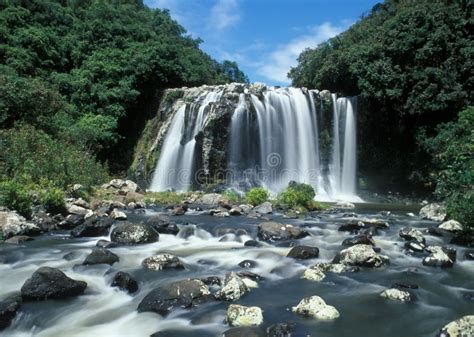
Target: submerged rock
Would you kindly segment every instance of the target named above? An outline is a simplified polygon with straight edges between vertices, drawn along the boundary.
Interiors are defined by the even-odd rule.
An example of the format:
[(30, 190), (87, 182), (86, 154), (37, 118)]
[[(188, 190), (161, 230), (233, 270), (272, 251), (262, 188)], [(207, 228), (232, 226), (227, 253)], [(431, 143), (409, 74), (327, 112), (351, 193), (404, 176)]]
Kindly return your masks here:
[(88, 255), (82, 264), (85, 265), (90, 265), (105, 264), (112, 265), (117, 262), (119, 262), (119, 257), (115, 254), (106, 249), (102, 248), (96, 248)]
[(258, 307), (254, 306), (250, 307), (240, 305), (232, 304), (228, 308), (226, 318), (227, 321), (230, 326), (235, 326), (239, 327), (244, 326), (257, 326), (263, 324), (263, 317), (262, 310)]
[(311, 317), (320, 320), (333, 320), (339, 317), (340, 315), (338, 311), (335, 307), (328, 305), (325, 302), (321, 297), (317, 296), (313, 296), (306, 298), (302, 299), (297, 306), (292, 308), (292, 311), (296, 313), (301, 315)]
[(363, 234), (350, 238), (346, 239), (342, 242), (343, 247), (344, 246), (353, 246), (358, 244), (362, 244), (375, 246), (375, 243), (371, 235)]
[(223, 335), (225, 337), (268, 337), (268, 336), (261, 328), (253, 326), (249, 326), (251, 327), (234, 327), (230, 329), (225, 331)]
[(422, 218), (434, 221), (443, 221), (445, 220), (447, 215), (445, 207), (442, 205), (437, 203), (433, 203), (425, 206), (420, 210), (419, 214)]
[(84, 293), (87, 286), (87, 283), (83, 281), (78, 281), (70, 278), (58, 269), (47, 267), (42, 267), (37, 270), (34, 273), (30, 278), (26, 280), (21, 289), (21, 293), (23, 301), (32, 301), (54, 299), (61, 299), (78, 296)]
[(268, 241), (282, 241), (294, 239), (299, 239), (308, 236), (309, 234), (308, 232), (297, 227), (287, 224), (282, 224), (274, 222), (263, 222), (258, 225), (258, 235), (261, 240)]
[(212, 299), (209, 289), (201, 280), (193, 279), (188, 279), (167, 284), (156, 288), (146, 295), (144, 299), (140, 303), (138, 307), (138, 312), (155, 312), (161, 315), (165, 315), (179, 308), (189, 308)]
[(221, 289), (215, 293), (215, 297), (220, 300), (231, 301), (237, 300), (250, 291), (242, 278), (232, 271), (231, 273), (227, 274), (225, 278), (224, 283)]
[(308, 259), (317, 258), (319, 254), (319, 250), (317, 247), (303, 246), (294, 246), (290, 251), (287, 256), (288, 257), (298, 259)]
[(443, 268), (452, 267), (456, 259), (456, 250), (449, 248), (438, 246), (429, 246), (425, 249), (431, 254), (423, 259), (423, 265), (435, 267), (441, 267)]
[(243, 260), (237, 265), (240, 266), (241, 268), (252, 269), (250, 268), (255, 268), (257, 265), (258, 264), (254, 261), (252, 260)]
[(382, 255), (377, 254), (374, 250), (372, 246), (359, 244), (360, 245), (355, 245), (343, 250), (336, 255), (333, 262), (336, 263), (340, 263), (345, 265), (365, 267), (375, 267), (377, 268), (389, 262), (389, 258)]
[(0, 301), (0, 331), (4, 330), (5, 329), (9, 326), (16, 315), (21, 306), (21, 298), (18, 296), (16, 296), (3, 301)]
[(444, 326), (439, 333), (439, 337), (463, 337), (474, 336), (474, 315), (467, 315), (456, 320)]
[(41, 230), (38, 226), (30, 222), (26, 221), (26, 219), (15, 211), (0, 211), (0, 229), (2, 233), (3, 238), (7, 239), (14, 236), (19, 235), (26, 235), (30, 236), (39, 234)]
[(177, 257), (171, 254), (161, 254), (149, 257), (142, 261), (142, 265), (147, 269), (154, 270), (159, 271), (157, 270), (170, 269), (185, 269), (184, 265), (181, 260)]
[(413, 295), (408, 291), (396, 288), (391, 288), (384, 290), (380, 295), (380, 296), (390, 300), (404, 302), (411, 302), (415, 299)]
[(25, 243), (25, 242), (35, 240), (29, 236), (25, 235), (16, 235), (18, 236), (14, 236), (4, 241), (5, 243), (10, 244), (19, 245)]
[(438, 228), (445, 231), (454, 233), (463, 231), (463, 226), (458, 221), (454, 220), (451, 220), (444, 222), (438, 226)]
[(120, 224), (112, 230), (111, 237), (112, 242), (123, 244), (133, 244), (152, 243), (158, 241), (159, 235), (154, 229), (149, 226), (142, 224), (124, 223)]
[(267, 337), (290, 337), (292, 336), (293, 324), (283, 323), (277, 323), (279, 324), (274, 324), (268, 327), (266, 331), (267, 333)]
[(113, 287), (117, 287), (122, 290), (126, 291), (130, 293), (135, 293), (139, 289), (137, 281), (133, 279), (131, 275), (125, 272), (120, 271), (116, 273), (112, 281), (111, 286)]

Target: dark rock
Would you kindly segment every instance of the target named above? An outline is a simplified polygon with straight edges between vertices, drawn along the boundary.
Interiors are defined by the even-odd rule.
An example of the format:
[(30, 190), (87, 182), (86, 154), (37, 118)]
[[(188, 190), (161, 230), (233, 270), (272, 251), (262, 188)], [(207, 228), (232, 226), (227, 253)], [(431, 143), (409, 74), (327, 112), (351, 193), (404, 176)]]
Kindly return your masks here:
[(350, 220), (350, 221), (346, 223), (341, 225), (338, 229), (339, 231), (356, 232), (357, 232), (365, 227), (364, 223), (355, 219), (354, 220)]
[(243, 260), (238, 264), (241, 268), (245, 268), (248, 269), (253, 268), (257, 266), (257, 263), (255, 261), (251, 260)]
[(409, 241), (411, 242), (406, 242), (404, 246), (410, 251), (414, 253), (417, 252), (423, 252), (425, 248), (425, 245), (421, 243), (414, 241)]
[(74, 280), (66, 276), (63, 272), (58, 269), (47, 267), (42, 267), (37, 270), (34, 273), (30, 278), (26, 280), (21, 289), (21, 293), (23, 301), (33, 301), (53, 299), (62, 299), (77, 296), (83, 294), (87, 286), (87, 282)]
[(222, 279), (216, 276), (211, 276), (204, 278), (200, 279), (203, 283), (209, 286), (215, 285), (220, 286), (222, 285)]
[(247, 271), (242, 271), (244, 272), (239, 272), (235, 273), (240, 277), (243, 278), (247, 278), (252, 280), (256, 282), (258, 282), (264, 280), (264, 277), (261, 276), (255, 273), (254, 273)]
[(153, 256), (149, 257), (142, 261), (142, 265), (147, 269), (153, 270), (174, 269), (185, 269), (184, 265), (181, 260), (177, 257), (171, 254), (160, 254)]
[(266, 331), (268, 337), (291, 337), (294, 324), (284, 323), (277, 323), (279, 324), (274, 324), (268, 327)]
[(101, 239), (102, 240), (98, 240), (96, 244), (96, 247), (101, 248), (115, 248), (119, 246), (118, 244), (114, 243), (111, 242), (107, 240)]
[(21, 298), (20, 296), (16, 296), (12, 298), (10, 298), (0, 302), (0, 331), (4, 330), (5, 329), (9, 326), (16, 315), (21, 306)]
[(148, 293), (138, 306), (138, 312), (154, 312), (162, 315), (166, 315), (176, 309), (181, 308), (189, 308), (201, 303), (211, 300), (213, 298), (210, 294), (208, 287), (201, 281), (196, 279), (188, 279), (167, 284), (155, 289)]
[(35, 213), (32, 218), (32, 222), (38, 226), (42, 231), (48, 231), (57, 229), (58, 221), (47, 213), (46, 213), (42, 211)]
[(429, 227), (426, 231), (428, 235), (440, 237), (444, 236), (442, 230), (437, 227)]
[(187, 205), (183, 204), (184, 205), (179, 205), (174, 207), (171, 212), (171, 214), (175, 216), (184, 215), (186, 213), (187, 209)]
[(277, 222), (263, 222), (258, 225), (258, 235), (261, 240), (268, 241), (282, 241), (294, 239), (299, 239), (308, 236), (309, 234), (308, 232), (292, 225), (276, 223)]
[(155, 242), (159, 240), (159, 234), (151, 227), (144, 224), (122, 223), (117, 226), (112, 230), (111, 237), (111, 241), (116, 243), (123, 244), (132, 244), (151, 243)]
[(287, 256), (288, 257), (298, 259), (308, 259), (317, 258), (319, 254), (319, 249), (316, 247), (305, 246), (301, 245), (303, 246), (296, 246), (291, 249)]
[(107, 236), (109, 233), (111, 227), (114, 222), (112, 218), (106, 217), (98, 217), (94, 215), (87, 219), (86, 219), (84, 223), (74, 228), (71, 232), (71, 236), (76, 237), (88, 237)]
[(19, 245), (25, 243), (25, 242), (34, 240), (34, 239), (26, 235), (16, 235), (18, 236), (14, 236), (6, 240), (5, 239), (5, 243)]
[(461, 233), (456, 233), (452, 238), (450, 242), (452, 244), (454, 244), (466, 247), (474, 247), (474, 233), (470, 233), (460, 232)]
[(139, 289), (137, 281), (132, 278), (132, 276), (125, 272), (120, 271), (116, 273), (112, 281), (111, 287), (117, 287), (122, 290), (126, 291), (130, 293), (135, 293)]
[(64, 220), (58, 223), (57, 226), (62, 229), (71, 229), (76, 227), (84, 223), (85, 217), (83, 214), (72, 214), (67, 216)]
[(276, 247), (280, 247), (291, 248), (296, 246), (297, 244), (297, 242), (293, 241), (282, 241), (284, 242), (279, 242), (275, 244)]
[(270, 336), (272, 335), (267, 335), (261, 328), (257, 327), (234, 327), (224, 332), (224, 337), (265, 337)]
[(352, 246), (358, 244), (363, 244), (375, 246), (375, 242), (374, 241), (370, 235), (362, 234), (351, 238), (345, 239), (342, 243), (343, 246)]
[(244, 246), (249, 247), (261, 247), (262, 245), (258, 241), (254, 240), (249, 240), (244, 243)]
[(146, 222), (147, 225), (155, 229), (158, 233), (163, 234), (170, 234), (174, 235), (178, 234), (179, 230), (178, 226), (174, 223), (171, 221), (169, 216), (165, 214), (158, 214), (149, 218)]
[(119, 257), (115, 254), (103, 248), (95, 248), (86, 258), (82, 264), (85, 265), (90, 265), (105, 264), (112, 265), (117, 262), (119, 261)]
[(467, 300), (468, 301), (474, 302), (474, 292), (464, 292), (462, 295), (463, 299)]
[(361, 231), (361, 234), (370, 236), (370, 237), (378, 235), (378, 228), (373, 226), (371, 226)]
[(71, 261), (77, 258), (80, 254), (77, 252), (73, 251), (68, 253), (63, 256), (63, 259), (67, 261)]
[(467, 260), (474, 260), (474, 250), (469, 250), (471, 251), (465, 251), (464, 255), (464, 259)]

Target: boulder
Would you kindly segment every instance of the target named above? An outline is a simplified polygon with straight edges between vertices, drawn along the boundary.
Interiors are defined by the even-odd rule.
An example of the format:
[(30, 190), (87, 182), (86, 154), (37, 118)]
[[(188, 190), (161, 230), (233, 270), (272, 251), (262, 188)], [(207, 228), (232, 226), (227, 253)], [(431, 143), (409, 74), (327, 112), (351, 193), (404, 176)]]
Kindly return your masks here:
[(261, 243), (255, 240), (247, 240), (244, 244), (244, 246), (249, 247), (260, 247), (262, 246)]
[(63, 221), (59, 222), (57, 226), (61, 229), (72, 229), (84, 223), (85, 219), (85, 216), (80, 214), (74, 215), (76, 214), (69, 214)]
[(270, 202), (265, 202), (260, 205), (256, 206), (253, 210), (254, 211), (258, 214), (264, 215), (266, 214), (270, 214), (273, 212), (272, 205)]
[(61, 271), (58, 269), (47, 267), (42, 267), (37, 270), (34, 273), (30, 278), (26, 280), (21, 289), (21, 294), (23, 301), (33, 301), (53, 299), (61, 299), (73, 297), (83, 294), (87, 286), (87, 282), (72, 279), (67, 276)]
[(33, 214), (32, 221), (35, 225), (39, 227), (42, 231), (47, 231), (54, 230), (58, 228), (58, 224), (59, 222), (56, 217), (53, 217), (49, 214), (42, 211)]
[(405, 247), (408, 251), (408, 255), (412, 254), (415, 252), (423, 252), (425, 248), (425, 245), (416, 241), (410, 241), (405, 243)]
[(165, 315), (179, 308), (189, 308), (212, 299), (209, 289), (201, 280), (193, 279), (188, 279), (167, 284), (156, 288), (146, 295), (144, 299), (140, 303), (138, 307), (138, 312), (155, 312), (161, 315)]
[(87, 237), (108, 236), (110, 229), (113, 224), (113, 220), (107, 216), (99, 217), (94, 215), (84, 221), (84, 223), (74, 228), (71, 232), (71, 236), (76, 237)]
[(115, 248), (119, 246), (118, 244), (110, 242), (111, 241), (101, 239), (96, 242), (96, 247), (101, 248)]
[(143, 205), (143, 203), (145, 196), (142, 194), (137, 192), (129, 191), (125, 196), (125, 202), (128, 203), (134, 203), (138, 205)]
[(380, 267), (388, 262), (389, 258), (378, 254), (375, 252), (372, 246), (359, 244), (360, 245), (355, 245), (341, 251), (335, 258), (333, 262), (351, 266), (368, 267)]
[(139, 289), (137, 281), (133, 279), (131, 275), (125, 272), (120, 271), (118, 272), (117, 272), (113, 278), (111, 285), (113, 287), (117, 287), (122, 290), (131, 293), (135, 293)]
[(220, 194), (216, 193), (209, 193), (201, 196), (197, 201), (197, 203), (207, 206), (211, 206), (210, 207), (214, 206), (218, 206), (220, 201), (225, 197)]
[(86, 216), (85, 215), (89, 213), (90, 210), (86, 208), (72, 204), (67, 209), (68, 214), (82, 215)]
[(10, 244), (19, 245), (25, 243), (25, 242), (34, 240), (34, 239), (28, 236), (24, 235), (16, 235), (18, 236), (14, 236), (4, 241), (5, 243)]
[(339, 317), (340, 315), (337, 309), (332, 306), (326, 304), (322, 298), (318, 296), (312, 296), (307, 298), (302, 299), (297, 306), (292, 308), (292, 311), (298, 314), (305, 316), (314, 318), (320, 320), (333, 320)]
[(382, 297), (393, 301), (406, 302), (411, 302), (415, 299), (413, 295), (408, 291), (396, 288), (390, 288), (385, 290), (379, 295)]
[(422, 232), (416, 229), (408, 227), (403, 227), (399, 232), (399, 236), (406, 240), (410, 241), (414, 241), (424, 245), (426, 241), (424, 236), (423, 236)]
[(158, 242), (159, 238), (159, 234), (151, 227), (144, 224), (127, 223), (123, 223), (118, 225), (112, 230), (111, 237), (111, 241), (116, 243), (125, 244), (138, 244)]
[(467, 315), (449, 323), (442, 328), (439, 334), (439, 337), (463, 337), (474, 336), (474, 315)]
[(370, 245), (375, 246), (375, 243), (371, 235), (363, 234), (359, 235), (358, 235), (351, 238), (345, 239), (342, 243), (343, 246), (353, 246), (359, 244)]
[(146, 222), (146, 224), (156, 230), (158, 233), (163, 234), (170, 234), (174, 235), (178, 234), (179, 230), (178, 226), (173, 222), (171, 221), (169, 216), (165, 214), (158, 214), (149, 218)]
[(427, 205), (420, 209), (419, 214), (422, 218), (434, 221), (443, 221), (445, 220), (447, 215), (445, 207), (442, 205), (437, 203), (433, 203)]
[(319, 249), (316, 247), (305, 246), (301, 245), (303, 246), (297, 246), (293, 247), (287, 255), (287, 257), (298, 259), (308, 259), (317, 258), (319, 254)]
[(184, 265), (181, 260), (177, 257), (171, 254), (161, 254), (149, 257), (143, 260), (142, 265), (147, 269), (156, 271), (166, 269), (185, 269)]
[(438, 226), (438, 228), (445, 231), (454, 233), (463, 231), (463, 226), (458, 221), (454, 220), (451, 220), (444, 222)]
[(82, 264), (85, 265), (90, 265), (105, 264), (112, 265), (117, 262), (119, 262), (119, 257), (115, 254), (106, 249), (102, 248), (95, 248), (86, 258)]
[(250, 326), (260, 326), (263, 322), (263, 317), (262, 310), (258, 307), (255, 306), (249, 307), (235, 304), (231, 304), (228, 308), (226, 317), (227, 323), (231, 326), (243, 327)]
[(177, 205), (171, 210), (171, 214), (175, 216), (185, 215), (183, 214), (185, 214), (187, 210), (187, 206), (185, 205)]
[(425, 250), (431, 254), (422, 260), (423, 265), (435, 267), (440, 267), (445, 268), (452, 267), (456, 259), (456, 250), (450, 248), (438, 246), (427, 246)]
[(236, 206), (232, 207), (229, 211), (229, 214), (233, 216), (237, 216), (245, 214), (244, 213), (244, 212), (242, 208), (238, 206)]
[(299, 239), (305, 237), (310, 234), (306, 231), (288, 224), (282, 224), (274, 222), (263, 222), (258, 225), (258, 235), (261, 240), (268, 241), (282, 241), (295, 239)]
[(21, 306), (21, 297), (17, 296), (1, 301), (0, 302), (0, 332), (8, 327), (9, 327), (12, 321), (16, 315)]
[(222, 288), (217, 291), (215, 295), (217, 299), (228, 301), (232, 301), (237, 300), (250, 291), (247, 286), (244, 282), (241, 277), (239, 277), (236, 273), (232, 272), (227, 274), (224, 281)]
[(79, 199), (74, 200), (72, 204), (86, 209), (90, 209), (90, 206), (88, 202), (81, 198), (77, 198)]
[(26, 221), (26, 219), (15, 211), (0, 211), (0, 230), (4, 239), (7, 239), (14, 236), (19, 235), (27, 235), (32, 236), (40, 234), (40, 228), (36, 225), (30, 222)]
[(139, 188), (137, 184), (130, 180), (118, 179), (114, 179), (107, 183), (102, 185), (101, 188), (105, 189), (110, 190), (121, 195), (126, 195), (130, 192), (138, 192)]
[(110, 217), (115, 220), (127, 220), (127, 215), (123, 212), (115, 208), (110, 214)]
[(334, 264), (330, 263), (319, 263), (306, 269), (302, 277), (302, 278), (313, 281), (322, 281), (326, 276), (326, 272), (334, 273), (338, 273), (355, 272), (359, 271), (359, 268), (338, 263)]

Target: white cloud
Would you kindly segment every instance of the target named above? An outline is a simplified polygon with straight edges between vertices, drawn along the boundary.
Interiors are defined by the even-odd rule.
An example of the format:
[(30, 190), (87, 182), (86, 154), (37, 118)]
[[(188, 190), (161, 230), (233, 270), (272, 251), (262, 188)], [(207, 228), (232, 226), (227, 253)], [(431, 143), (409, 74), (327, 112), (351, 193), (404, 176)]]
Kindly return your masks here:
[(209, 28), (212, 29), (222, 30), (229, 27), (233, 26), (240, 21), (240, 17), (238, 5), (236, 0), (217, 0), (217, 1), (210, 11), (210, 16), (208, 24)]
[(317, 26), (311, 27), (309, 32), (292, 40), (288, 43), (280, 46), (274, 51), (269, 54), (265, 55), (261, 68), (257, 70), (257, 73), (266, 78), (275, 81), (283, 83), (289, 83), (287, 76), (288, 71), (297, 64), (297, 58), (302, 51), (307, 48), (312, 48), (345, 30), (348, 25), (347, 23), (340, 26), (336, 26), (330, 23), (324, 23)]

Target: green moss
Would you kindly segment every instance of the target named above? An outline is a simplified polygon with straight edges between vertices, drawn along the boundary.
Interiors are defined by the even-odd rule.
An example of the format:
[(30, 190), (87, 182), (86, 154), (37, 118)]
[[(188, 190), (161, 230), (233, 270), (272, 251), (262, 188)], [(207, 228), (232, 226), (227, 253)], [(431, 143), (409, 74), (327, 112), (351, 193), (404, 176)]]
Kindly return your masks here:
[(184, 91), (180, 89), (176, 89), (172, 90), (168, 90), (165, 98), (164, 99), (165, 102), (169, 104), (172, 103), (178, 99), (183, 97), (184, 93)]
[(269, 199), (269, 194), (267, 190), (262, 187), (256, 187), (251, 189), (246, 193), (245, 198), (246, 202), (254, 206), (260, 205), (261, 204)]

